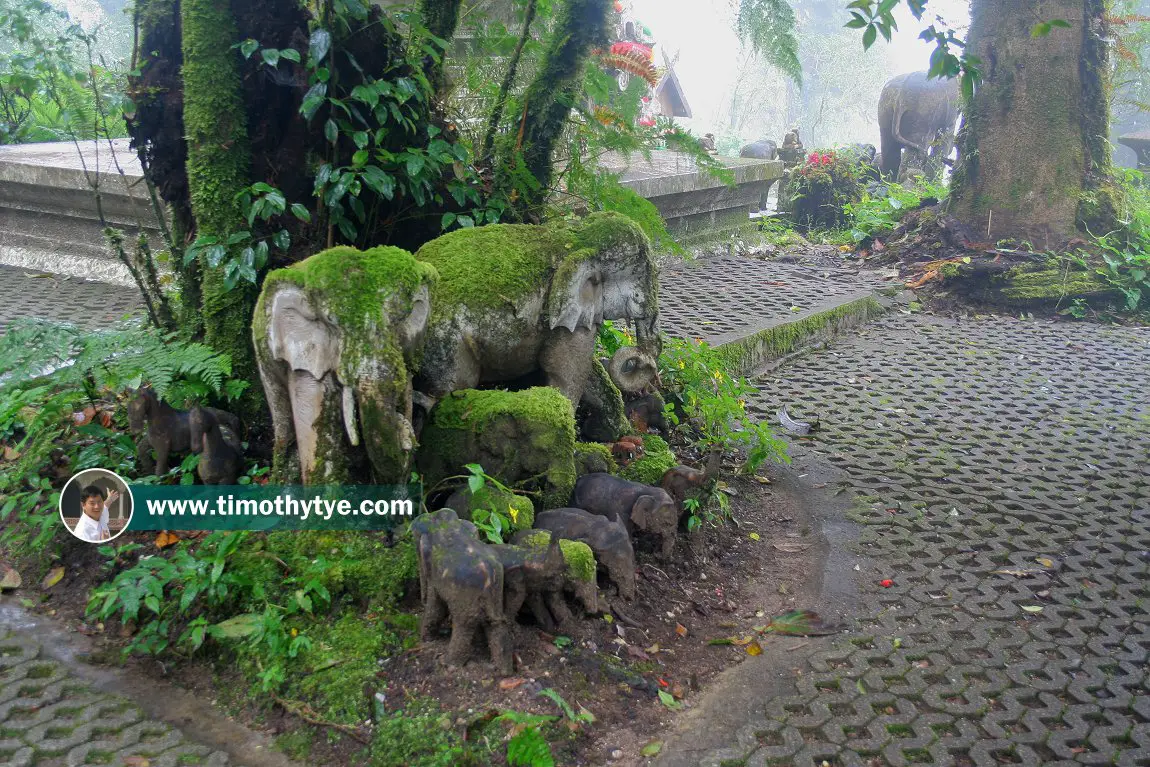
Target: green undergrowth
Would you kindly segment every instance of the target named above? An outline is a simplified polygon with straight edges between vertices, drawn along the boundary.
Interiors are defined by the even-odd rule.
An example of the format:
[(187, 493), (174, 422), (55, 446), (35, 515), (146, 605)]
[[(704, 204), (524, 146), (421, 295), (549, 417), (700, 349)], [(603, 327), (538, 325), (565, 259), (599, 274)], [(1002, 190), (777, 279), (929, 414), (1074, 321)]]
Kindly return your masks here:
[(931, 182), (921, 176), (906, 184), (886, 183), (873, 192), (864, 192), (858, 202), (845, 204), (844, 211), (847, 217), (845, 232), (848, 238), (847, 242), (860, 243), (872, 237), (889, 234), (897, 227), (906, 213), (919, 207), (925, 199), (943, 200), (947, 194), (946, 186)]

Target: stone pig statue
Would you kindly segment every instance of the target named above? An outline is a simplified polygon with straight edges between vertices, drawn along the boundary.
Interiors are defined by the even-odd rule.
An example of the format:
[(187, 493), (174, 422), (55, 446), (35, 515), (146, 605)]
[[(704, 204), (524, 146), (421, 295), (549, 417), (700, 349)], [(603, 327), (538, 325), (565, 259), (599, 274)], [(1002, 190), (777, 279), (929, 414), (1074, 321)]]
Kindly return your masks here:
[(663, 489), (627, 480), (606, 473), (592, 473), (578, 479), (572, 496), (572, 506), (622, 522), (631, 533), (636, 529), (656, 536), (660, 541), (661, 553), (664, 558), (669, 556), (674, 546), (679, 517), (679, 511), (673, 498)]
[(606, 571), (608, 577), (618, 588), (620, 596), (627, 600), (634, 599), (636, 587), (634, 551), (629, 533), (622, 522), (576, 508), (560, 508), (541, 512), (535, 519), (536, 528), (550, 531), (552, 535), (564, 539), (582, 542), (589, 546), (598, 562)]

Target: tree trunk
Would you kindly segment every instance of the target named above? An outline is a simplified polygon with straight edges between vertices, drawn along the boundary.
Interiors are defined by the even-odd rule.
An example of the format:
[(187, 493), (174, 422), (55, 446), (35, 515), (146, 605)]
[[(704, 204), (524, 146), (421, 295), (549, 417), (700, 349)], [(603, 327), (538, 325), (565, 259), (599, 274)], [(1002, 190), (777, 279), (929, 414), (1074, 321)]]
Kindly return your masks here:
[[(1104, 185), (1111, 168), (1107, 135), (1108, 104), (1105, 85), (1108, 72), (1103, 0), (973, 0), (968, 50), (982, 60), (983, 77), (971, 102), (964, 106), (965, 117), (959, 140), (960, 161), (952, 183), (951, 211), (959, 221), (990, 241), (1006, 238), (1029, 241), (1038, 248), (1055, 248), (1073, 236), (1080, 221), (1107, 217), (1108, 199)], [(1054, 28), (1046, 37), (1031, 37), (1032, 26), (1055, 19), (1064, 19), (1071, 28)]]
[(550, 189), (554, 148), (567, 122), (568, 115), (581, 94), (585, 64), (592, 48), (607, 43), (610, 0), (568, 0), (555, 24), (540, 70), (526, 91), (524, 112), (517, 121), (519, 129), (514, 155), (502, 160), (503, 186), (511, 186), (515, 166), (522, 164), (539, 185), (529, 190), (520, 190), (522, 202), (519, 208), (530, 216), (539, 211)]
[[(234, 198), (239, 191), (249, 185), (249, 144), (237, 53), (231, 46), (238, 38), (227, 0), (182, 0), (181, 7), (183, 66), (183, 115), (188, 149), (187, 172), (189, 195), (199, 236), (214, 236), (222, 242), (244, 222), (240, 205)], [(233, 378), (254, 382), (258, 380), (251, 340), (250, 321), (254, 307), (255, 288), (244, 282), (229, 290), (225, 287), (223, 263), (214, 268), (204, 261), (202, 265), (202, 312), (206, 343), (214, 349), (231, 355)], [(264, 420), (260, 386), (250, 386), (241, 407), (245, 421)]]

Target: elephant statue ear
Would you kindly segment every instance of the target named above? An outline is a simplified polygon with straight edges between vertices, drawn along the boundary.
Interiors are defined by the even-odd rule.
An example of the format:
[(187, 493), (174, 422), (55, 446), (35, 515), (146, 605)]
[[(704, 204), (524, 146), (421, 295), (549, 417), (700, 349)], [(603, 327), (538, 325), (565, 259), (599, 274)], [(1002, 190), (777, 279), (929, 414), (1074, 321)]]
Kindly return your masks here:
[(548, 312), (551, 329), (563, 327), (572, 332), (581, 327), (597, 331), (603, 320), (604, 279), (601, 267), (596, 260), (587, 258), (585, 253), (578, 252), (571, 255), (558, 269), (553, 280), (548, 298)]
[(431, 310), (430, 293), (428, 286), (423, 283), (411, 298), (411, 309), (398, 325), (397, 329), (401, 347), (406, 350), (416, 348), (426, 329)]
[(637, 499), (632, 508), (630, 518), (633, 525), (642, 529), (649, 529), (654, 521), (653, 513), (657, 505), (657, 501), (653, 496), (645, 495)]
[(268, 343), (273, 358), (287, 363), (290, 369), (306, 371), (317, 380), (322, 379), (325, 374), (337, 368), (340, 354), (338, 334), (333, 326), (324, 320), (311, 304), (303, 290), (293, 286), (281, 289), (273, 298), (268, 325)]

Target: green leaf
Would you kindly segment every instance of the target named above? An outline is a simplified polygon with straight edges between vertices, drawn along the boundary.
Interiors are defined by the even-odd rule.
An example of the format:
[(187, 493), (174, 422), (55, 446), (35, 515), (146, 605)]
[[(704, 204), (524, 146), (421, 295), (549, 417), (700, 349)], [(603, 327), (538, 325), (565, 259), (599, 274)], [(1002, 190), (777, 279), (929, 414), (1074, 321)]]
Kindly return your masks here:
[(656, 740), (645, 745), (640, 752), (641, 756), (646, 757), (653, 757), (660, 753), (664, 742)]
[(265, 48), (261, 50), (261, 55), (264, 62), (270, 66), (274, 67), (277, 65), (280, 58), (280, 50), (273, 48)]
[(877, 36), (877, 28), (872, 24), (867, 26), (867, 27), (863, 34), (863, 44), (864, 50), (869, 49), (875, 41)]
[(335, 121), (329, 118), (325, 123), (324, 132), (325, 137), (330, 144), (335, 144), (338, 138), (338, 127)]
[(309, 224), (311, 220), (311, 215), (306, 206), (300, 203), (296, 203), (291, 205), (291, 211), (296, 218)]
[(146, 607), (156, 614), (160, 614), (160, 605), (159, 600), (154, 596), (150, 595), (145, 598), (144, 603)]
[(406, 168), (408, 176), (414, 178), (418, 176), (425, 166), (425, 160), (423, 156), (416, 154), (408, 154), (406, 161)]
[[(280, 251), (286, 251), (290, 246), (291, 238), (289, 232), (285, 229), (281, 229), (273, 235), (272, 242)], [(293, 213), (294, 211), (295, 205), (293, 205)]]
[(658, 690), (658, 696), (661, 703), (668, 708), (673, 709), (677, 709), (682, 707), (681, 703), (675, 700), (673, 695), (668, 692), (663, 690)]
[(279, 51), (281, 57), (296, 63), (299, 63), (301, 59), (299, 52), (297, 50), (290, 48), (286, 48)]
[(370, 152), (365, 149), (361, 149), (353, 153), (351, 165), (357, 168), (365, 166), (364, 165), (370, 157)]
[(458, 215), (452, 212), (449, 212), (444, 214), (441, 220), (441, 229), (445, 230), (449, 227), (456, 221), (457, 216)]
[(1070, 22), (1066, 20), (1062, 19), (1052, 19), (1049, 23), (1052, 27), (1063, 28), (1071, 28), (1072, 26)]
[(464, 215), (460, 215), (457, 220), (459, 224), (462, 228), (471, 228), (475, 226), (474, 220), (469, 216)]
[(856, 12), (852, 12), (852, 16), (853, 18), (844, 25), (846, 28), (859, 29), (866, 27), (869, 21)]
[(247, 231), (240, 231), (229, 236), (226, 242), (227, 245), (235, 245), (250, 238), (251, 234)]
[(245, 59), (247, 59), (259, 48), (259, 44), (257, 40), (249, 38), (243, 41), (240, 45), (240, 50)]
[(246, 637), (256, 632), (262, 620), (262, 616), (254, 613), (248, 613), (235, 616), (212, 626), (212, 634), (232, 639)]
[(300, 111), (307, 121), (311, 119), (323, 104), (327, 93), (327, 85), (321, 82), (313, 85), (305, 95), (301, 105)]
[(1049, 34), (1052, 28), (1050, 23), (1046, 22), (1039, 22), (1032, 27), (1030, 32), (1031, 38), (1037, 38), (1045, 36)]
[(395, 181), (393, 177), (386, 173), (378, 167), (373, 165), (365, 168), (363, 174), (363, 181), (371, 190), (388, 200), (392, 199), (394, 195)]
[(312, 33), (309, 43), (309, 64), (314, 67), (323, 59), (326, 57), (331, 45), (331, 36), (330, 32), (324, 29), (316, 29)]
[(210, 268), (217, 268), (226, 255), (226, 250), (224, 246), (220, 245), (212, 245), (205, 250), (205, 258), (206, 262)]
[(369, 145), (370, 137), (368, 133), (364, 131), (358, 131), (353, 134), (353, 140), (358, 149), (364, 149)]

